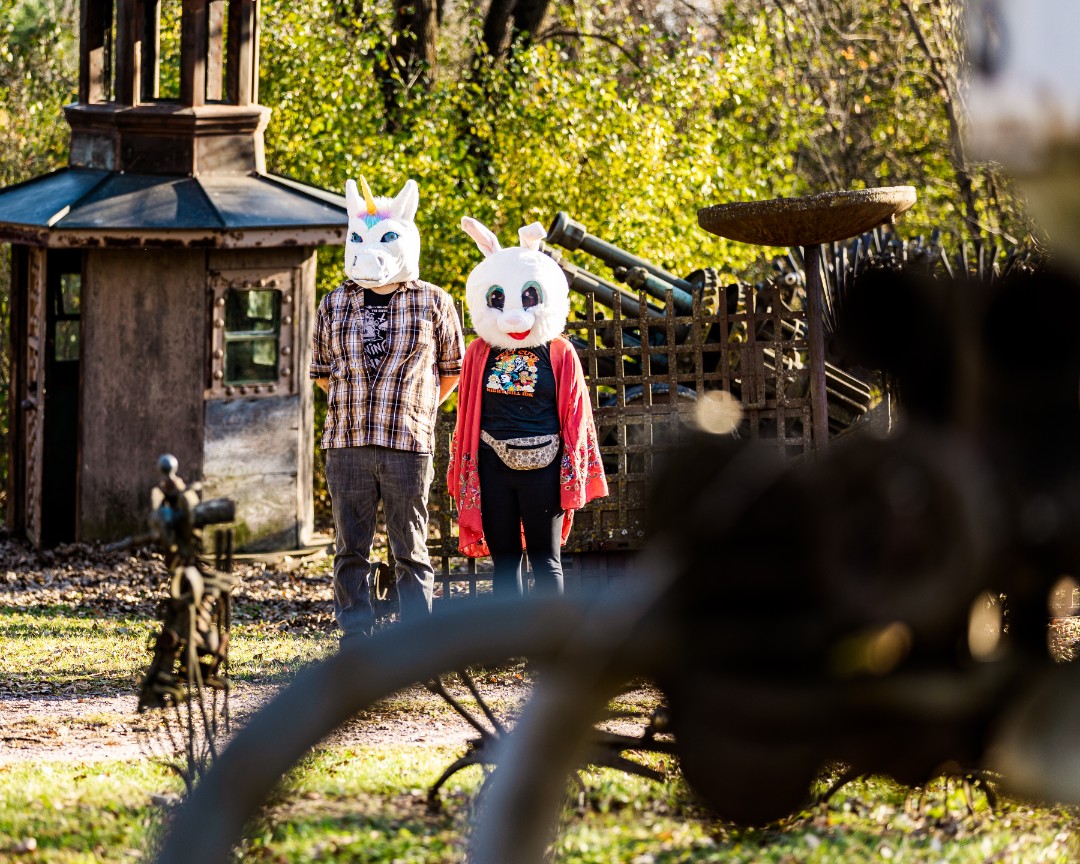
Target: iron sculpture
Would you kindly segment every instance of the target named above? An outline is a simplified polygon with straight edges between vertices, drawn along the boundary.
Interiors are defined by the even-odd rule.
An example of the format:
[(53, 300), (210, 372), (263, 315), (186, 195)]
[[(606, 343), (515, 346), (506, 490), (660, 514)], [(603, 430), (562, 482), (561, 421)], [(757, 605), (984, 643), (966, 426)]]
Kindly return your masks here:
[(231, 623), (231, 593), (238, 581), (232, 573), (232, 531), (216, 531), (213, 570), (203, 564), (203, 531), (207, 526), (230, 522), (235, 518), (235, 502), (224, 498), (201, 500), (199, 487), (190, 487), (177, 475), (178, 461), (166, 453), (157, 462), (163, 478), (153, 490), (147, 533), (115, 543), (112, 549), (152, 544), (162, 552), (168, 576), (168, 597), (159, 604), (161, 628), (153, 644), (153, 656), (139, 686), (138, 713), (151, 714), (155, 721), (142, 737), (143, 750), (160, 759), (182, 777), (189, 793), (218, 754), (218, 737), (229, 732), (228, 648)]

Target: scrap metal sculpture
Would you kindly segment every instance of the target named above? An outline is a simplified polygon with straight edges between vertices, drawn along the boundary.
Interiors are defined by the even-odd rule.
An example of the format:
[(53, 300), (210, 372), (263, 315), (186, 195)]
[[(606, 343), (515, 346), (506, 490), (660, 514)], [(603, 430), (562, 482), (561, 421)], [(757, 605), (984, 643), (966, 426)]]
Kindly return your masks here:
[[(467, 743), (466, 752), (447, 767), (428, 790), (427, 800), (429, 809), (436, 812), (440, 807), (439, 792), (446, 782), (457, 772), (474, 765), (490, 767), (496, 765), (499, 749), (509, 732), (508, 725), (498, 718), (484, 699), (467, 671), (460, 670), (457, 674), (476, 703), (485, 720), (479, 717), (446, 689), (442, 678), (436, 678), (424, 685), (433, 693), (439, 696), (477, 732), (477, 736)], [(662, 773), (635, 760), (632, 756), (643, 752), (672, 754), (675, 747), (668, 734), (666, 705), (652, 710), (639, 735), (630, 735), (597, 729), (591, 734), (587, 750), (582, 761), (585, 766), (611, 768), (636, 776), (655, 781), (663, 781)]]
[(231, 593), (237, 581), (232, 571), (232, 534), (229, 530), (215, 532), (215, 557), (212, 571), (203, 562), (203, 529), (208, 525), (231, 522), (235, 517), (235, 502), (222, 498), (201, 500), (198, 487), (189, 487), (177, 474), (178, 464), (174, 456), (164, 454), (157, 463), (163, 477), (153, 491), (148, 533), (119, 542), (114, 548), (153, 544), (162, 552), (168, 575), (168, 597), (160, 603), (161, 628), (153, 644), (153, 656), (139, 686), (138, 712), (157, 722), (143, 732), (142, 748), (165, 763), (183, 778), (189, 794), (218, 753), (217, 737), (229, 731), (228, 647), (231, 623)]

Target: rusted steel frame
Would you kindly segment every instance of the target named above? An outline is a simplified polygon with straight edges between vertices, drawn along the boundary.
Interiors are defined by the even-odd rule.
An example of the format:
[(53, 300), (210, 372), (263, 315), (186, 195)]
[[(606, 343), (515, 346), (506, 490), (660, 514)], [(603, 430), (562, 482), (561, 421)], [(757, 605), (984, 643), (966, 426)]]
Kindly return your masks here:
[(805, 263), (810, 376), (810, 388), (814, 447), (821, 452), (828, 448), (828, 415), (825, 370), (824, 303), (824, 289), (821, 270), (822, 261), (820, 244), (806, 246), (804, 252)]
[[(624, 408), (626, 404), (625, 360), (623, 340), (623, 324), (621, 295), (612, 303), (612, 337), (615, 362), (614, 371), (615, 405)], [(624, 479), (629, 470), (626, 454), (627, 439), (626, 434), (625, 414), (616, 411), (616, 443), (618, 450), (620, 480)], [(621, 499), (625, 496), (620, 494), (619, 517), (624, 517), (624, 506)], [(619, 485), (621, 493), (625, 487), (622, 481)]]

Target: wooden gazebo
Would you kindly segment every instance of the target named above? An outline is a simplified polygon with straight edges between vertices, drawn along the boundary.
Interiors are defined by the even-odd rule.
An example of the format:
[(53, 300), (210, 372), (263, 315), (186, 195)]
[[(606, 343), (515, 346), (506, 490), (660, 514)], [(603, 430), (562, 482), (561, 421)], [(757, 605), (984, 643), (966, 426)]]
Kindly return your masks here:
[[(12, 243), (12, 377), (8, 527), (42, 546), (73, 540), (111, 539), (142, 530), (159, 454), (175, 453), (185, 478), (201, 478), (207, 494), (233, 497), (239, 505), (236, 539), (241, 552), (293, 548), (306, 544), (312, 529), (312, 395), (307, 380), (309, 317), (313, 313), (316, 247), (343, 242), (347, 222), (343, 197), (266, 173), (262, 136), (271, 112), (258, 104), (258, 0), (82, 0), (79, 99), (64, 110), (71, 129), (69, 166), (0, 191), (0, 242)], [(180, 40), (171, 54), (161, 34), (175, 32), (178, 23)]]

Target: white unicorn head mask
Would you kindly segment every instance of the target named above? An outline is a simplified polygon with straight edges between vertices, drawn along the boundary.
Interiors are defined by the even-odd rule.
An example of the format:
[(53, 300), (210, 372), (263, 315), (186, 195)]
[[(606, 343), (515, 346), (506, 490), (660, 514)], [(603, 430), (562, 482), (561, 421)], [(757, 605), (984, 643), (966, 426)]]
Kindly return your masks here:
[(560, 267), (548, 256), (539, 250), (540, 241), (547, 235), (541, 223), (533, 223), (519, 229), (520, 246), (503, 249), (494, 234), (480, 222), (469, 217), (462, 217), (461, 227), (476, 243), (485, 258), (469, 275), (466, 284), (466, 300), (473, 326), (479, 336), (491, 345), (500, 348), (535, 347), (549, 342), (564, 331), (570, 308), (568, 283)]
[(394, 198), (373, 197), (365, 180), (360, 177), (363, 199), (359, 193), (356, 182), (349, 178), (346, 183), (346, 204), (348, 212), (348, 233), (345, 245), (345, 272), (348, 278), (366, 288), (374, 288), (419, 278), (420, 237), (414, 221), (419, 199), (418, 185), (410, 178)]

